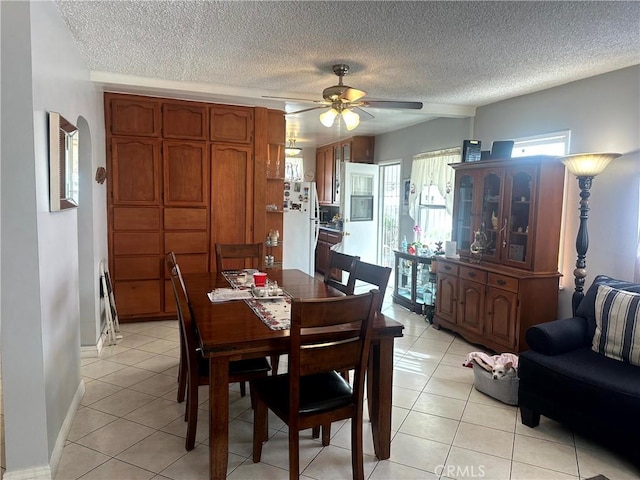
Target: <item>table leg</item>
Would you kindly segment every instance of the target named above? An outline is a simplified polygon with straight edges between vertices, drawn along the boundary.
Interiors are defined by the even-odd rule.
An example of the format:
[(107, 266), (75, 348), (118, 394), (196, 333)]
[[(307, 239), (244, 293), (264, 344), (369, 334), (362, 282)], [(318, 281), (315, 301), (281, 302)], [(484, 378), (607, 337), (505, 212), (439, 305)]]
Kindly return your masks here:
[(393, 360), (394, 338), (382, 338), (378, 343), (372, 346), (368, 368), (368, 387), (369, 413), (371, 422), (375, 454), (381, 460), (388, 459), (390, 455), (391, 431), (392, 397), (393, 371)]
[(228, 359), (224, 358), (211, 358), (210, 363), (209, 403), (210, 406), (209, 419), (209, 440), (210, 480), (224, 480), (227, 474), (229, 433), (228, 423), (229, 409), (229, 368)]

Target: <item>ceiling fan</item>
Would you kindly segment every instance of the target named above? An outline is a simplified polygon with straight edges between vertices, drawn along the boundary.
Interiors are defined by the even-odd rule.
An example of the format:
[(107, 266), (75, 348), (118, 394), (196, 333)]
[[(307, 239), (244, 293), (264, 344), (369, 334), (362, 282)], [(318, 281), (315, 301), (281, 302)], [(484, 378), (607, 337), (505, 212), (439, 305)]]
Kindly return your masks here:
[[(332, 68), (334, 74), (338, 76), (339, 80), (338, 84), (323, 89), (323, 100), (314, 102), (317, 106), (289, 113), (290, 114), (298, 114), (317, 109), (328, 109), (320, 115), (320, 122), (327, 127), (331, 127), (338, 116), (342, 118), (348, 130), (352, 130), (358, 126), (362, 113), (369, 118), (375, 118), (360, 107), (399, 109), (422, 109), (423, 102), (381, 100), (364, 100), (366, 92), (343, 84), (343, 77), (349, 72), (349, 65), (343, 64), (335, 64)], [(272, 98), (287, 99), (286, 97), (265, 96), (264, 98)], [(303, 100), (290, 98), (288, 100)]]

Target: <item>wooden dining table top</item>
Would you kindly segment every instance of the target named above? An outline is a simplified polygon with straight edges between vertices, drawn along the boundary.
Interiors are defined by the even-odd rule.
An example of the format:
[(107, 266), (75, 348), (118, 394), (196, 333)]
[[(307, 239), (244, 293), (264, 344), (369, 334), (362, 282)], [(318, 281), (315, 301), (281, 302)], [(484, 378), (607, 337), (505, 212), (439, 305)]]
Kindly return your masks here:
[[(221, 273), (205, 273), (183, 274), (198, 331), (198, 336), (203, 353), (206, 357), (221, 356), (246, 356), (252, 353), (259, 353), (282, 350), (286, 352), (289, 342), (289, 330), (270, 330), (244, 301), (240, 300), (212, 303), (206, 294), (215, 288), (230, 288), (228, 281)], [(268, 279), (276, 282), (293, 298), (325, 298), (343, 296), (342, 292), (299, 270), (288, 270), (274, 269), (268, 271)], [(382, 336), (400, 337), (404, 327), (401, 323), (378, 312), (374, 322), (373, 340)]]

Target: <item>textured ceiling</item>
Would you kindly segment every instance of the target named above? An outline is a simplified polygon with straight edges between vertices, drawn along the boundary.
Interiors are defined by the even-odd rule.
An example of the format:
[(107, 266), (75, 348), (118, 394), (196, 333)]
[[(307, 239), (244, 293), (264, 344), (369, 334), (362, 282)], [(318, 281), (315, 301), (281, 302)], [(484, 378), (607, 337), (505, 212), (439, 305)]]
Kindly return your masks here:
[[(320, 101), (323, 88), (338, 83), (330, 68), (333, 63), (347, 63), (352, 67), (344, 83), (368, 92), (367, 99), (424, 101), (422, 111), (368, 110), (377, 118), (365, 121), (352, 133), (379, 134), (440, 116), (472, 116), (475, 107), (640, 63), (640, 2), (525, 2), (437, 2), (181, 1), (55, 1), (85, 57), (95, 82), (109, 89), (270, 107), (293, 111), (312, 106), (308, 103), (265, 100), (263, 94)], [(317, 111), (288, 117), (288, 129), (296, 136), (298, 146), (313, 146), (333, 141), (347, 132), (320, 126)]]

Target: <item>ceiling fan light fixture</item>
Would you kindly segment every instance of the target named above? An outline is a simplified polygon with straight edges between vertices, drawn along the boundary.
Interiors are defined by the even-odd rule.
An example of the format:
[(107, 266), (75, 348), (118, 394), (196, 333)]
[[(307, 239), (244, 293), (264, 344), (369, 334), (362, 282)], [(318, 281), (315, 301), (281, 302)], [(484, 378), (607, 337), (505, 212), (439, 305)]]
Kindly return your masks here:
[(359, 124), (360, 120), (360, 115), (350, 109), (346, 108), (341, 111), (342, 118), (346, 126), (347, 130), (352, 130), (356, 128)]
[(320, 114), (319, 118), (322, 124), (326, 127), (331, 127), (333, 124), (335, 119), (338, 115), (339, 113), (337, 109), (333, 108), (332, 108)]

